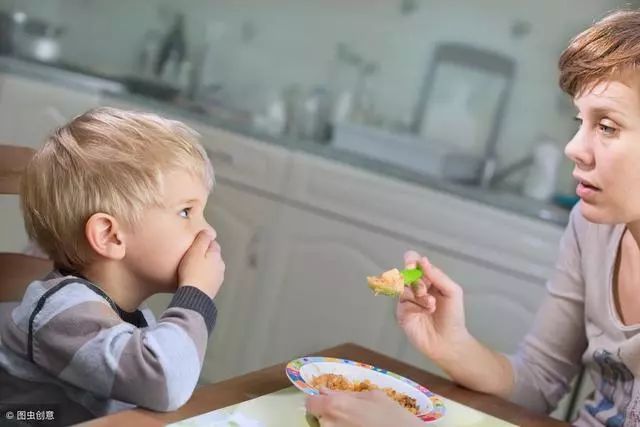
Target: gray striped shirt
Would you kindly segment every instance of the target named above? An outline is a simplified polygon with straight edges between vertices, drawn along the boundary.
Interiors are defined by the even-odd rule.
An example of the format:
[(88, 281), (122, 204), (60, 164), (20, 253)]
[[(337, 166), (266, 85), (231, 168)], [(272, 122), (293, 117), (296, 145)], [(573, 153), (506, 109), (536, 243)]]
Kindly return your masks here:
[(177, 409), (189, 399), (198, 381), (209, 335), (215, 323), (216, 309), (212, 299), (195, 287), (188, 286), (179, 288), (167, 309), (158, 320), (147, 309), (129, 313), (122, 311), (100, 288), (81, 278), (53, 272), (46, 279), (30, 283), (21, 302), (0, 325), (0, 369), (1, 378), (6, 385), (6, 378), (54, 385), (64, 390), (67, 396), (97, 416), (135, 405), (158, 411), (169, 411)]

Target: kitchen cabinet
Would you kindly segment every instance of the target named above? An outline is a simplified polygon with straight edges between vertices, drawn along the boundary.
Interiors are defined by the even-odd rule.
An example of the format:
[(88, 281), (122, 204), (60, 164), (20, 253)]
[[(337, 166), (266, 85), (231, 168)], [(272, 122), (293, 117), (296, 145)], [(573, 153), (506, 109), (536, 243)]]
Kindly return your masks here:
[(272, 364), (345, 342), (354, 342), (391, 355), (397, 355), (401, 341), (401, 333), (395, 325), (394, 314), (395, 300), (381, 296), (375, 297), (367, 287), (366, 276), (377, 273), (401, 262), (401, 255), (405, 244), (388, 237), (321, 214), (305, 208), (287, 206), (279, 213), (274, 232), (273, 245), (269, 250), (269, 260), (265, 268), (252, 311), (256, 313), (256, 322), (252, 324), (249, 333), (252, 338), (245, 343), (251, 350), (237, 356), (245, 358), (247, 365), (255, 368)]
[(403, 181), (354, 167), (346, 164), (297, 151), (293, 156), (291, 178), (285, 191), (288, 197), (299, 202), (312, 205), (345, 218), (354, 219), (373, 228), (395, 235), (402, 240), (421, 242), (429, 242), (429, 246), (458, 257), (477, 261), (498, 270), (522, 276), (542, 284), (550, 275), (555, 261), (557, 246), (563, 231), (561, 226), (519, 215), (427, 187)]
[(0, 74), (0, 139), (3, 143), (28, 146), (35, 148), (39, 147), (47, 136), (57, 127), (64, 124), (77, 115), (99, 105), (100, 95), (96, 92), (86, 92), (43, 81), (26, 78), (11, 74)]
[[(303, 153), (295, 153), (293, 160), (293, 168), (286, 193), (294, 203), (333, 221), (334, 226), (350, 227), (345, 236), (355, 236), (364, 243), (360, 258), (381, 260), (378, 264), (370, 263), (356, 276), (344, 276), (349, 286), (364, 292), (364, 277), (402, 264), (402, 254), (409, 249), (417, 249), (464, 287), (467, 324), (476, 337), (498, 351), (512, 352), (528, 329), (543, 298), (545, 282), (552, 269), (563, 228), (520, 217), (428, 189), (397, 181)], [(401, 346), (381, 350), (411, 363), (424, 365), (425, 360), (401, 340)], [(299, 249), (305, 247), (304, 234), (296, 233), (296, 244), (286, 243), (290, 251), (280, 257), (284, 260), (297, 256)], [(315, 245), (314, 259), (327, 259), (326, 266), (330, 265), (332, 245)], [(318, 218), (303, 220), (292, 216), (287, 218), (286, 225), (295, 226), (301, 221), (316, 230), (322, 222)], [(362, 315), (370, 316), (375, 307), (361, 307)], [(316, 238), (332, 236), (328, 225)], [(305, 244), (313, 244), (313, 236), (307, 236), (310, 240)], [(280, 310), (295, 310), (288, 306)], [(330, 303), (327, 295), (323, 304)]]
[(249, 372), (254, 367), (243, 363), (243, 354), (253, 350), (252, 333), (264, 320), (257, 316), (256, 306), (263, 304), (259, 296), (271, 283), (263, 279), (273, 242), (273, 230), (269, 227), (279, 212), (279, 205), (270, 199), (220, 183), (214, 189), (206, 210), (206, 216), (218, 233), (218, 237), (226, 267), (224, 284), (215, 300), (219, 311), (217, 325), (213, 333), (208, 347), (201, 380), (212, 382)]

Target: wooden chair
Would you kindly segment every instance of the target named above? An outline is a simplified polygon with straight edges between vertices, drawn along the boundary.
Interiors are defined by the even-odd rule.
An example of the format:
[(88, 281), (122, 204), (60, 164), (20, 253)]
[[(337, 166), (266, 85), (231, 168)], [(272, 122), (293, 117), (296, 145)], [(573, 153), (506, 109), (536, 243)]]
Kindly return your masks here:
[[(0, 302), (20, 301), (27, 286), (31, 281), (44, 277), (51, 270), (53, 265), (50, 260), (19, 253), (0, 253)], [(25, 167), (35, 152), (32, 148), (4, 145), (0, 145), (0, 194), (14, 195), (19, 194), (20, 180)]]

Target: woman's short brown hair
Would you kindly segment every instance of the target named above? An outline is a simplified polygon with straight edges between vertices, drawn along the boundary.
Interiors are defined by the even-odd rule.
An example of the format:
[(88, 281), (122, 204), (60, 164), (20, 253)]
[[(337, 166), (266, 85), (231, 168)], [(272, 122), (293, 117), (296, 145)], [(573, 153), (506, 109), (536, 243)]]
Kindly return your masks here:
[(559, 82), (561, 89), (574, 98), (602, 81), (624, 77), (628, 72), (633, 71), (640, 65), (640, 11), (634, 10), (621, 10), (609, 14), (575, 37), (564, 51), (559, 60), (560, 77)]

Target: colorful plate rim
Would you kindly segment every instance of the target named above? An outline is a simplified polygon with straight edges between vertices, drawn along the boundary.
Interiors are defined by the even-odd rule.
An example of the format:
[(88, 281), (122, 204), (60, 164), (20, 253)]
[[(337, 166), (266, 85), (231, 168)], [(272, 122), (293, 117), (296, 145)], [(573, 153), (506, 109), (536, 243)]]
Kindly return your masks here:
[(298, 389), (307, 394), (316, 395), (320, 392), (304, 381), (301, 375), (301, 368), (307, 364), (327, 362), (351, 365), (371, 370), (388, 375), (411, 386), (427, 397), (431, 402), (434, 410), (417, 416), (425, 422), (437, 421), (444, 416), (446, 411), (444, 403), (441, 398), (425, 387), (407, 378), (393, 372), (367, 364), (346, 359), (327, 357), (303, 357), (290, 361), (287, 365), (285, 370), (288, 378)]

